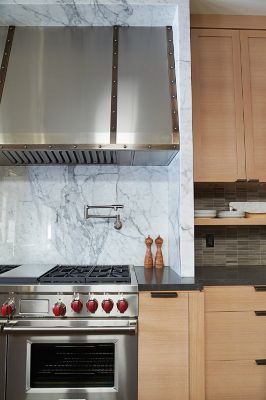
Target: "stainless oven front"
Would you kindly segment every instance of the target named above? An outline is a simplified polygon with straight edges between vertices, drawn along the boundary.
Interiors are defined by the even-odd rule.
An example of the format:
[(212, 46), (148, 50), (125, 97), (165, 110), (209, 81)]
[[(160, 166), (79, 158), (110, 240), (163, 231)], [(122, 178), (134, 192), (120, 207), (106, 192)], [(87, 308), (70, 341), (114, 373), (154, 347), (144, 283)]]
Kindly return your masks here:
[(3, 328), (7, 336), (8, 347), (7, 356), (7, 375), (6, 400), (66, 400), (137, 400), (137, 321), (133, 319), (109, 320), (60, 320), (40, 320), (14, 321)]

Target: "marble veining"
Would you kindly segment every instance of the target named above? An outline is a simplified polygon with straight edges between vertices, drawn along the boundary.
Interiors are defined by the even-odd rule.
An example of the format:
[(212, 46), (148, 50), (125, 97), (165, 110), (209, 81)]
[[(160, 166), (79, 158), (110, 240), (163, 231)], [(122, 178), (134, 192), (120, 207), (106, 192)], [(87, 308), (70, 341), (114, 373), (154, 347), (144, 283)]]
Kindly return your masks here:
[(112, 25), (133, 26), (158, 26), (171, 25), (177, 4), (177, 0), (146, 0), (142, 1), (130, 0), (82, 0), (51, 0), (46, 2), (42, 0), (13, 0), (3, 1), (0, 1), (0, 25), (7, 25), (14, 24), (18, 26), (22, 25), (43, 26), (108, 26)]
[[(1, 263), (101, 263), (105, 264), (118, 263), (131, 263), (137, 265), (143, 265), (145, 250), (144, 238), (149, 234), (154, 238), (159, 234), (165, 239), (163, 248), (166, 265), (168, 263), (168, 167), (124, 167), (102, 166), (62, 166), (58, 167), (0, 167), (0, 243)], [(121, 212), (121, 217), (124, 225), (121, 231), (116, 231), (113, 227), (113, 221), (93, 219), (85, 221), (83, 215), (83, 208), (85, 204), (116, 204), (124, 204), (125, 208)], [(96, 213), (103, 210), (92, 210)]]
[[(69, 0), (4, 0), (0, 0), (0, 25), (45, 25), (52, 26), (79, 25), (83, 26), (90, 25), (99, 26), (103, 25), (156, 26), (173, 25), (179, 113), (180, 140), (181, 148), (179, 159), (179, 188), (169, 188), (169, 211), (175, 203), (174, 198), (180, 198), (178, 214), (172, 217), (163, 225), (165, 232), (169, 232), (169, 243), (179, 243), (173, 252), (170, 245), (169, 257), (170, 261), (181, 259), (180, 264), (173, 261), (174, 268), (178, 270), (181, 276), (188, 277), (194, 275), (194, 228), (193, 179), (192, 113), (190, 42), (190, 23), (189, 0)], [(56, 245), (54, 242), (56, 229), (49, 228), (52, 232), (53, 240), (50, 240), (49, 245), (53, 252), (63, 259), (70, 259), (76, 250), (71, 250), (71, 235), (62, 217), (63, 212), (68, 213), (68, 209), (60, 206), (57, 218), (64, 228), (62, 235), (58, 233)], [(110, 254), (112, 260), (112, 238), (120, 238), (121, 233), (108, 233), (106, 243), (111, 244), (109, 249), (106, 244), (99, 247), (105, 251), (99, 251), (98, 240), (91, 252), (90, 257), (100, 260), (103, 255)], [(133, 230), (135, 235), (139, 228), (142, 235), (147, 225), (147, 212), (143, 216), (138, 215), (137, 220), (141, 220)], [(55, 210), (46, 206), (46, 215), (35, 212), (32, 222), (36, 222), (37, 215), (41, 218), (49, 220), (51, 214), (54, 218)], [(14, 210), (9, 208), (10, 224), (7, 232), (4, 228), (5, 235), (13, 236), (14, 218)], [(87, 236), (87, 227), (77, 218), (78, 212), (74, 217), (74, 225), (79, 223)], [(135, 239), (136, 247), (139, 250), (142, 239)], [(10, 240), (9, 247), (12, 259), (14, 250)], [(171, 224), (178, 221), (178, 228), (174, 229)], [(138, 261), (142, 257), (132, 255), (133, 260)], [(39, 200), (37, 209), (44, 209)], [(79, 193), (83, 193), (83, 189), (78, 186)], [(23, 251), (27, 252), (28, 247), (24, 246)], [(83, 235), (84, 244), (88, 242)], [(164, 184), (168, 187), (167, 178)], [(29, 202), (29, 211), (31, 208), (31, 202)], [(170, 177), (173, 172), (168, 172)], [(166, 212), (167, 218), (170, 214)], [(79, 258), (83, 257), (78, 253)], [(57, 190), (55, 186), (52, 190)]]

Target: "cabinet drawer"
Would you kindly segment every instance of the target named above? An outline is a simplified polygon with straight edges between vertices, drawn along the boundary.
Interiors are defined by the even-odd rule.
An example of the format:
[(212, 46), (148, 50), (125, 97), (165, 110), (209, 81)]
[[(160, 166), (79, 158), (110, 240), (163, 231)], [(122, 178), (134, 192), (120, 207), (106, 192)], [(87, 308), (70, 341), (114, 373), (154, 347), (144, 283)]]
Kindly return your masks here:
[(266, 310), (266, 286), (255, 287), (253, 286), (221, 286), (217, 287), (208, 287), (204, 289), (205, 295), (205, 312), (214, 311), (245, 311)]
[(265, 400), (266, 396), (266, 365), (257, 365), (254, 360), (249, 361), (246, 360), (242, 361), (209, 361), (206, 365), (206, 400)]
[(206, 340), (206, 360), (232, 360), (257, 359), (266, 358), (266, 316), (256, 316), (255, 312), (211, 312), (205, 314)]

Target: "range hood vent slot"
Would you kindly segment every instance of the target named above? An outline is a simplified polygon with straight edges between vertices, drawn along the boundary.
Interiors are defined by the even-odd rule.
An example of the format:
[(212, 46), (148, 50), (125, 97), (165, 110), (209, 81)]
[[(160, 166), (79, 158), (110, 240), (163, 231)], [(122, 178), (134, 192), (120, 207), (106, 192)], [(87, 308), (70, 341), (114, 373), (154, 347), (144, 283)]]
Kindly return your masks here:
[(88, 165), (92, 164), (101, 165), (117, 165), (117, 152), (109, 150), (100, 151), (94, 150), (76, 150), (70, 151), (62, 150), (37, 151), (25, 150), (21, 151), (17, 150), (9, 151), (4, 150), (0, 153), (5, 157), (8, 164), (17, 165), (52, 165), (65, 164), (74, 165), (83, 164)]

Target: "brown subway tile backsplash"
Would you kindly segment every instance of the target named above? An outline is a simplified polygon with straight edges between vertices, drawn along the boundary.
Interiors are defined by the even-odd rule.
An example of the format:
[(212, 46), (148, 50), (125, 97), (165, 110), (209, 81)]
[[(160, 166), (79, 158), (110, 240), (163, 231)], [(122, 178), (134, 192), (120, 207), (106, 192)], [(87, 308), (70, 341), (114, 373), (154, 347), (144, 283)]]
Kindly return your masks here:
[[(214, 266), (261, 265), (266, 266), (266, 226), (199, 226), (195, 228), (195, 260), (196, 266)], [(217, 184), (211, 183), (201, 184), (195, 184), (195, 209), (207, 209), (228, 210), (229, 201), (266, 201), (266, 184), (254, 183), (235, 183)], [(214, 234), (214, 247), (206, 248), (206, 234)]]

